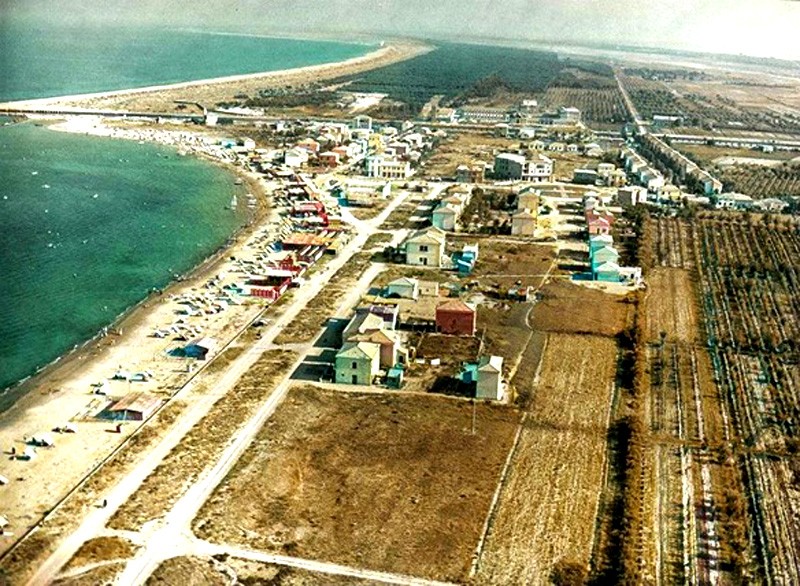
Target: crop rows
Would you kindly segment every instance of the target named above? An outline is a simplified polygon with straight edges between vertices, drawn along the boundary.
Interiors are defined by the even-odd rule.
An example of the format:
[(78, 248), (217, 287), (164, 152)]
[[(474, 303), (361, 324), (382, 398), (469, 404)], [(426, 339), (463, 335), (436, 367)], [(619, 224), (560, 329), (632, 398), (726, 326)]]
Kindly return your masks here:
[(739, 130), (778, 131), (792, 132), (800, 130), (800, 118), (790, 114), (779, 114), (772, 111), (742, 107), (734, 101), (721, 95), (714, 96), (692, 93), (677, 94), (665, 83), (626, 75), (623, 80), (636, 107), (642, 117), (648, 121), (655, 114), (683, 116), (685, 126), (709, 126), (734, 128)]
[(719, 170), (720, 179), (734, 191), (745, 193), (756, 198), (761, 198), (791, 195), (795, 196), (800, 195), (800, 165), (796, 164), (785, 163), (779, 166), (769, 167), (758, 165), (736, 165)]
[(761, 226), (727, 223), (714, 220), (702, 220), (694, 224), (694, 244), (699, 266), (700, 290), (706, 318), (706, 327), (715, 374), (729, 411), (740, 475), (745, 484), (750, 523), (748, 537), (752, 551), (756, 553), (760, 578), (767, 583), (794, 584), (800, 582), (800, 527), (796, 485), (793, 491), (787, 489), (795, 477), (786, 470), (797, 447), (800, 396), (792, 370), (796, 368), (800, 313), (800, 235), (795, 231), (780, 231)]
[(540, 100), (543, 107), (551, 110), (563, 106), (572, 106), (577, 108), (581, 111), (583, 119), (589, 122), (616, 124), (622, 124), (628, 120), (627, 111), (618, 88), (586, 89), (559, 87), (549, 87)]
[(694, 264), (694, 257), (690, 242), (691, 234), (686, 223), (676, 218), (670, 218), (661, 216), (656, 219), (657, 227), (655, 234), (655, 258), (659, 266), (677, 268), (692, 268)]

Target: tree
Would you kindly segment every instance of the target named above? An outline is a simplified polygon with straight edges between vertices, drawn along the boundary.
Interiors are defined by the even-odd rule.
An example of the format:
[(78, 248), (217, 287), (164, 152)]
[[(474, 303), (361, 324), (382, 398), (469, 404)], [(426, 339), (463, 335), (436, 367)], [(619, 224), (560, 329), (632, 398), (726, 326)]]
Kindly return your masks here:
[(587, 568), (581, 563), (574, 561), (563, 559), (556, 563), (552, 570), (550, 578), (552, 583), (557, 586), (582, 586), (587, 583), (588, 575)]

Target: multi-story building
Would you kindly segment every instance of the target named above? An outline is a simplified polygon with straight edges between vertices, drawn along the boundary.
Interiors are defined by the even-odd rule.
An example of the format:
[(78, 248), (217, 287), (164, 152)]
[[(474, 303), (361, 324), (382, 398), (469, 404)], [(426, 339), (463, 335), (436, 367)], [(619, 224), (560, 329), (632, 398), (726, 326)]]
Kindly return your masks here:
[(534, 155), (531, 159), (527, 159), (522, 155), (510, 153), (502, 153), (495, 156), (494, 167), (494, 174), (496, 179), (518, 180), (536, 182), (549, 180), (552, 176), (553, 172), (553, 160), (541, 154)]
[(410, 162), (382, 155), (374, 155), (365, 158), (365, 170), (367, 176), (385, 179), (405, 179), (411, 175), (411, 167)]

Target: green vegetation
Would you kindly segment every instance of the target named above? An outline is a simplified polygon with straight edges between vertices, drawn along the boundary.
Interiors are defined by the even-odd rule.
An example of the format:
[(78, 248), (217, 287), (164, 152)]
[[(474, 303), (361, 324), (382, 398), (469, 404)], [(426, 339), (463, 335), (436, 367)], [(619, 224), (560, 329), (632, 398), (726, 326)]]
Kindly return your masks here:
[(518, 92), (542, 92), (565, 66), (554, 53), (511, 48), (460, 44), (444, 44), (435, 50), (419, 57), (354, 76), (341, 78), (334, 83), (352, 82), (346, 88), (350, 91), (387, 93), (390, 98), (404, 102), (417, 111), (435, 95), (444, 95), (443, 105), (452, 104), (455, 99), (466, 92), (480, 93), (500, 82), (510, 90)]

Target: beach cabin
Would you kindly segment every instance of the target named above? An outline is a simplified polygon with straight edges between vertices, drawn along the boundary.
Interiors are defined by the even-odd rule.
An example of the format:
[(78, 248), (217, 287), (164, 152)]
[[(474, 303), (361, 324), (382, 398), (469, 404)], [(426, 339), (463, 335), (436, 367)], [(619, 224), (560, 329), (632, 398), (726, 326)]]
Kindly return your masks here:
[(388, 371), (386, 379), (386, 383), (389, 388), (399, 389), (402, 387), (404, 378), (404, 367), (401, 365), (396, 365)]
[(386, 297), (393, 297), (417, 300), (420, 294), (419, 287), (419, 280), (411, 278), (401, 277), (391, 282), (387, 285), (385, 293)]
[(356, 314), (363, 314), (368, 313), (380, 317), (383, 321), (383, 329), (388, 329), (392, 330), (396, 329), (400, 311), (399, 309), (399, 305), (395, 303), (382, 303), (378, 304), (373, 304), (356, 308)]
[(380, 345), (368, 342), (347, 342), (335, 356), (335, 383), (342, 384), (371, 385), (374, 377), (380, 372)]
[(526, 189), (519, 193), (517, 201), (517, 210), (528, 210), (532, 213), (536, 213), (539, 207), (540, 201), (540, 192), (537, 190)]
[(604, 282), (615, 282), (617, 283), (621, 281), (620, 266), (614, 262), (607, 262), (598, 266), (597, 267), (594, 272), (594, 280)]
[(436, 328), (438, 332), (445, 334), (461, 336), (473, 336), (476, 330), (476, 310), (459, 299), (454, 299), (437, 306), (435, 316)]
[(601, 265), (608, 262), (612, 262), (617, 263), (619, 259), (619, 252), (612, 246), (607, 245), (591, 251), (591, 259), (592, 270)]
[(613, 247), (613, 237), (610, 235), (599, 235), (590, 237), (589, 244), (589, 256), (590, 260), (591, 260), (595, 252), (603, 248), (608, 247)]
[(606, 235), (610, 234), (611, 229), (611, 225), (608, 219), (604, 217), (594, 217), (588, 221), (588, 230), (590, 235)]
[(477, 371), (476, 398), (482, 399), (499, 400), (503, 399), (502, 372), (503, 358), (499, 356), (490, 356), (481, 358), (478, 364)]
[(123, 397), (106, 409), (106, 412), (109, 417), (116, 420), (131, 421), (141, 421), (146, 419), (152, 415), (158, 409), (162, 402), (161, 398), (157, 396), (142, 392), (132, 392)]
[(379, 329), (351, 336), (347, 342), (365, 342), (377, 345), (380, 349), (379, 356), (379, 366), (383, 369), (388, 369), (394, 366), (398, 362), (398, 358), (400, 351), (400, 345), (395, 333), (390, 330)]
[(433, 211), (432, 216), (432, 222), (433, 226), (439, 229), (447, 231), (455, 231), (456, 226), (459, 215), (459, 211), (453, 206), (449, 204), (442, 204)]
[(191, 341), (184, 349), (184, 355), (187, 357), (194, 358), (198, 360), (206, 360), (214, 351), (217, 345), (215, 338), (203, 337)]

